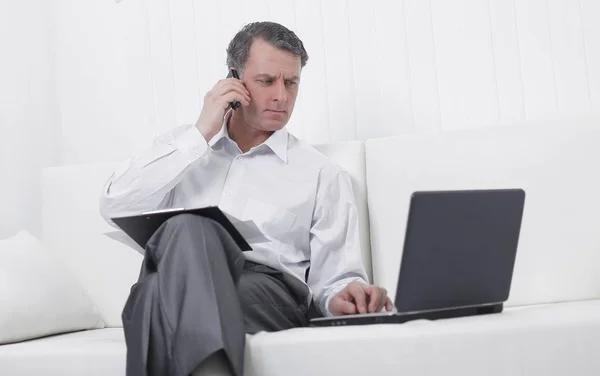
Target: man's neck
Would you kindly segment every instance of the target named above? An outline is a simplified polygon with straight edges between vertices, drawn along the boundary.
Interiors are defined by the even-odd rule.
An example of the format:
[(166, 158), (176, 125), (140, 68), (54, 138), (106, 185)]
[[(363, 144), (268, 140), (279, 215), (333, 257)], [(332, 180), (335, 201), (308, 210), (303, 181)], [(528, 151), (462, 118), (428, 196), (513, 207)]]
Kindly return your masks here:
[(245, 122), (241, 113), (234, 111), (231, 116), (227, 124), (227, 129), (230, 137), (238, 146), (243, 154), (252, 148), (261, 144), (269, 138), (274, 132), (256, 130)]

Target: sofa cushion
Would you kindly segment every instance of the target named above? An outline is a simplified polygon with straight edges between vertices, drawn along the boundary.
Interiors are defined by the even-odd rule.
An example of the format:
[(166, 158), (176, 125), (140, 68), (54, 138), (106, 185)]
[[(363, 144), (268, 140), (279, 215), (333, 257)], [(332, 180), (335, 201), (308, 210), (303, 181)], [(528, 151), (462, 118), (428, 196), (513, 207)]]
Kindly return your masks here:
[(131, 287), (138, 278), (142, 257), (140, 253), (114, 238), (121, 234), (113, 227), (107, 224), (100, 215), (98, 203), (103, 185), (117, 166), (112, 163), (106, 164), (80, 165), (48, 168), (43, 171), (43, 206), (42, 210), (43, 236), (44, 243), (51, 247), (76, 276), (91, 298), (96, 304), (107, 327), (122, 327), (121, 313)]
[(258, 333), (249, 339), (246, 354), (246, 376), (311, 375), (446, 375), (562, 375), (600, 375), (600, 306), (599, 301), (593, 301), (526, 307), (515, 307), (500, 314), (433, 321), (420, 320), (403, 324), (384, 324), (352, 327), (304, 328), (275, 333)]
[(41, 376), (50, 375), (73, 376), (92, 376), (125, 375), (125, 366), (126, 348), (122, 328), (108, 328), (102, 329), (65, 334), (8, 345), (0, 346), (0, 371), (1, 375)]
[(40, 241), (25, 231), (21, 231), (16, 235), (8, 239), (0, 240), (0, 345), (60, 333), (104, 327), (98, 310), (77, 281), (68, 271), (43, 245)]
[(433, 135), (415, 135), (368, 140), (366, 145), (367, 178), (373, 269), (376, 282), (388, 288), (390, 295), (394, 297), (403, 247), (410, 197), (413, 191), (430, 190), (503, 188), (522, 188), (527, 192), (520, 238), (511, 291), (508, 305), (543, 303), (600, 298), (600, 195), (600, 176), (597, 172), (600, 158), (600, 127), (577, 127), (577, 123), (542, 127), (534, 126), (509, 127), (472, 131), (449, 132)]

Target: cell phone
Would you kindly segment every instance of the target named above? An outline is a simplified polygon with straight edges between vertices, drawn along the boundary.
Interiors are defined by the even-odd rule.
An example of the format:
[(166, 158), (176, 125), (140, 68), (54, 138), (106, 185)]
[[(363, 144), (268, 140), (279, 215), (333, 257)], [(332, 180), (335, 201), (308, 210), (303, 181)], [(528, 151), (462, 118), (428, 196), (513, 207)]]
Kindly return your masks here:
[[(231, 78), (232, 77), (238, 79), (240, 78), (238, 73), (236, 69), (234, 68), (230, 68), (229, 75), (228, 73), (227, 78)], [(230, 106), (233, 110), (237, 110), (240, 106), (241, 105), (239, 101), (235, 101), (230, 103)]]

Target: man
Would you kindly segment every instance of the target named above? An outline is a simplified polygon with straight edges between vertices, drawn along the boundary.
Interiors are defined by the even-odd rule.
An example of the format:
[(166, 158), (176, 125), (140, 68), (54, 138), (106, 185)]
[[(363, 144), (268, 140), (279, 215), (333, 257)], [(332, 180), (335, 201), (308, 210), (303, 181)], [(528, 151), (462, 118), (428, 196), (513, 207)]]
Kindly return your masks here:
[[(222, 351), (236, 376), (242, 374), (245, 333), (282, 330), (306, 325), (312, 301), (322, 315), (338, 315), (392, 310), (392, 305), (383, 288), (369, 285), (361, 258), (357, 212), (349, 179), (321, 154), (286, 131), (285, 126), (291, 116), (299, 89), (301, 71), (309, 58), (302, 43), (293, 32), (278, 24), (263, 22), (246, 25), (232, 40), (227, 50), (227, 65), (240, 73), (240, 79), (230, 78), (221, 80), (206, 94), (202, 111), (195, 125), (181, 126), (158, 138), (152, 148), (128, 161), (116, 171), (105, 185), (100, 207), (105, 219), (163, 208), (217, 206), (237, 218), (254, 220), (269, 241), (252, 244), (253, 251), (242, 253), (225, 230), (213, 221), (191, 215), (177, 215), (162, 225), (148, 242), (139, 280), (133, 287), (123, 312), (123, 321), (127, 345), (127, 375), (188, 375), (209, 356)], [(230, 102), (241, 102), (238, 110), (231, 110)]]

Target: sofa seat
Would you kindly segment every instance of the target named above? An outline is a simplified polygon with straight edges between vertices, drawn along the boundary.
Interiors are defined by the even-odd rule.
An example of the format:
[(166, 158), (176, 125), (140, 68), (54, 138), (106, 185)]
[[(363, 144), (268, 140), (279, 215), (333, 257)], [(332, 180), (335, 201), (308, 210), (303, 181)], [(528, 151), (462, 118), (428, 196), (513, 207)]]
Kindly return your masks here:
[(385, 324), (350, 327), (305, 328), (276, 333), (259, 333), (252, 337), (247, 348), (247, 375), (257, 376), (296, 375), (441, 375), (450, 373), (456, 375), (545, 375), (590, 375), (600, 371), (600, 300), (511, 308), (500, 314), (433, 321), (420, 320), (401, 324)]
[(7, 345), (0, 346), (0, 368), (2, 375), (37, 376), (55, 375), (68, 376), (89, 376), (124, 375), (126, 349), (122, 328), (108, 328), (102, 329), (85, 331), (53, 336)]
[[(460, 375), (587, 375), (592, 370), (600, 370), (600, 342), (600, 300), (509, 308), (500, 314), (433, 321), (420, 320), (402, 324), (385, 324), (353, 327), (303, 328), (274, 333), (260, 333), (248, 337), (246, 352), (246, 376), (313, 375), (423, 375), (445, 374), (447, 370), (460, 371)], [(110, 328), (55, 336), (0, 347), (0, 367), (5, 375), (124, 375), (126, 350), (122, 328)], [(215, 375), (210, 370), (205, 369), (197, 375)]]

